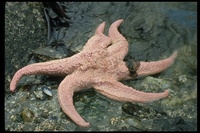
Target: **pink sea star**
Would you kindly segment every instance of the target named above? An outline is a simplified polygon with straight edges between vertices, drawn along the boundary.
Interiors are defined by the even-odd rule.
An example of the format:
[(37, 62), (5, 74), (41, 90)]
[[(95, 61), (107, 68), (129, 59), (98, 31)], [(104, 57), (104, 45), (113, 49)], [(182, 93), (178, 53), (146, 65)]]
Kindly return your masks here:
[[(103, 33), (105, 25), (105, 22), (101, 23), (96, 30), (94, 36), (90, 38), (84, 47), (82, 51), (70, 57), (62, 59), (28, 65), (22, 68), (16, 72), (10, 84), (10, 90), (14, 91), (18, 82), (22, 76), (26, 75), (37, 74), (64, 75), (66, 76), (60, 84), (58, 88), (58, 99), (62, 109), (76, 124), (80, 126), (85, 127), (91, 125), (83, 119), (78, 113), (75, 108), (73, 104), (73, 96), (74, 92), (84, 89), (93, 88), (98, 92), (112, 99), (121, 101), (138, 102), (148, 102), (161, 99), (167, 97), (169, 94), (168, 90), (160, 93), (148, 93), (136, 90), (121, 83), (119, 80), (129, 79), (132, 78), (129, 69), (126, 64), (123, 60), (126, 55), (128, 51), (128, 43), (126, 39), (119, 32), (117, 28), (124, 21), (121, 19), (116, 21), (110, 26), (109, 31), (109, 35), (105, 36)], [(136, 76), (144, 76), (153, 74), (161, 72), (167, 68), (172, 65), (177, 56), (177, 51), (170, 56), (166, 59), (158, 61), (150, 62), (139, 62), (138, 67), (134, 69)]]

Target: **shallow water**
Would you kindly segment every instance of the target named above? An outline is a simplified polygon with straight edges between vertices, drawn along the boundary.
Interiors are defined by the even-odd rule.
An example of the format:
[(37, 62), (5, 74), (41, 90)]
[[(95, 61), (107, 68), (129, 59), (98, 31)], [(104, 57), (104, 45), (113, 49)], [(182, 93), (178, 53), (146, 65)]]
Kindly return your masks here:
[[(131, 56), (138, 61), (147, 61), (163, 59), (171, 55), (173, 51), (178, 50), (178, 57), (175, 63), (168, 69), (157, 76), (150, 76), (135, 80), (122, 82), (138, 90), (153, 92), (162, 91), (166, 89), (170, 89), (170, 96), (167, 98), (157, 102), (152, 103), (149, 105), (157, 108), (160, 106), (170, 118), (181, 116), (186, 121), (193, 122), (197, 121), (197, 66), (197, 3), (193, 2), (178, 2), (174, 3), (162, 2), (135, 2), (92, 2), (81, 3), (77, 2), (71, 2), (66, 4), (66, 12), (72, 22), (67, 30), (65, 35), (63, 35), (63, 40), (68, 47), (75, 52), (80, 51), (89, 38), (93, 35), (97, 26), (104, 21), (106, 22), (105, 34), (106, 34), (111, 23), (119, 19), (124, 19), (124, 21), (119, 28), (119, 30), (129, 42), (129, 52), (127, 56)], [(124, 127), (128, 129), (133, 126), (142, 130), (142, 126), (138, 126), (137, 124), (143, 124), (143, 126), (147, 126), (144, 121), (136, 123), (130, 121), (135, 119), (123, 113), (121, 108), (122, 104), (116, 101), (113, 101), (93, 92), (92, 94), (88, 93), (78, 94), (75, 101), (76, 108), (85, 119), (85, 120), (90, 122), (92, 126), (89, 128), (83, 130), (122, 130)], [(17, 107), (26, 105), (31, 102), (31, 106), (38, 116), (40, 116), (37, 111), (40, 107), (42, 110), (41, 104), (49, 108), (50, 115), (54, 115), (58, 120), (53, 119), (49, 116), (48, 118), (52, 125), (51, 130), (82, 130), (71, 122), (67, 120), (67, 117), (59, 117), (61, 116), (57, 106), (57, 94), (55, 93), (52, 101), (40, 101), (28, 99), (22, 105), (18, 104), (14, 107), (16, 110), (13, 109), (12, 105), (15, 104), (11, 101), (18, 99), (15, 97), (21, 97), (27, 93), (17, 92), (18, 94), (7, 99), (5, 105), (7, 110), (12, 110), (13, 112), (6, 113), (6, 120), (5, 122), (7, 130), (19, 130), (21, 125), (23, 128), (23, 122), (15, 122), (16, 127), (9, 124), (13, 121), (9, 119), (20, 111)], [(35, 130), (45, 130), (45, 127), (36, 126)], [(148, 128), (144, 130), (154, 130), (153, 125)], [(39, 124), (32, 122), (36, 125)], [(59, 122), (58, 126), (55, 125)]]

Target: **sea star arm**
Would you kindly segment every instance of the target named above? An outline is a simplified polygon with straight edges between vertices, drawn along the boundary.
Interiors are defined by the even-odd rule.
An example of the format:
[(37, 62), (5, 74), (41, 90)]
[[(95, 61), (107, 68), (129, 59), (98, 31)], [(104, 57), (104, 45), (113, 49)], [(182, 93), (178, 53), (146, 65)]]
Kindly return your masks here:
[(65, 78), (60, 84), (58, 88), (58, 99), (61, 107), (65, 114), (67, 114), (71, 119), (72, 120), (78, 125), (82, 127), (86, 127), (90, 126), (90, 123), (85, 121), (78, 113), (75, 108), (73, 102), (73, 95), (75, 91), (78, 91), (86, 87), (89, 88), (90, 86), (89, 80), (87, 76), (83, 74), (82, 75), (74, 73), (73, 73), (69, 75), (65, 77)]
[(118, 20), (113, 23), (112, 24), (109, 29), (109, 35), (107, 35), (111, 38), (112, 44), (112, 45), (108, 47), (108, 51), (111, 55), (115, 56), (115, 57), (123, 60), (123, 59), (126, 55), (128, 52), (128, 43), (124, 36), (123, 35), (119, 33), (118, 29), (117, 29), (123, 21), (123, 19), (119, 19), (121, 20)]
[(18, 82), (21, 78), (22, 77), (26, 75), (32, 75), (37, 74), (35, 75), (44, 74), (52, 75), (65, 76), (67, 74), (72, 73), (80, 64), (83, 57), (80, 56), (80, 54), (77, 54), (73, 56), (68, 58), (56, 60), (46, 62), (38, 63), (31, 64), (24, 67), (18, 70), (13, 77), (11, 82), (10, 85), (10, 91), (14, 91), (16, 87)]
[(166, 69), (171, 66), (177, 57), (178, 52), (176, 50), (171, 56), (166, 59), (157, 61), (147, 62), (140, 62), (140, 64), (137, 70), (136, 69), (136, 74), (139, 76), (143, 76), (152, 75), (160, 72)]
[(105, 35), (103, 34), (105, 27), (105, 22), (102, 22), (97, 28), (95, 31), (95, 34), (98, 35)]
[(105, 22), (104, 22), (100, 24), (97, 28), (95, 32), (95, 35), (88, 40), (83, 49), (83, 50), (87, 50), (87, 52), (89, 48), (89, 52), (90, 51), (94, 49), (100, 49), (104, 48), (103, 49), (110, 45), (111, 43), (111, 39), (103, 34), (105, 26)]
[(95, 90), (103, 95), (104, 95), (114, 100), (122, 101), (137, 102), (142, 102), (142, 103), (154, 101), (163, 98), (167, 97), (169, 94), (168, 90), (163, 91), (165, 92), (157, 93), (149, 93), (136, 90), (131, 87), (129, 87), (119, 82), (112, 80), (114, 81), (107, 81), (100, 83), (99, 84), (94, 86)]

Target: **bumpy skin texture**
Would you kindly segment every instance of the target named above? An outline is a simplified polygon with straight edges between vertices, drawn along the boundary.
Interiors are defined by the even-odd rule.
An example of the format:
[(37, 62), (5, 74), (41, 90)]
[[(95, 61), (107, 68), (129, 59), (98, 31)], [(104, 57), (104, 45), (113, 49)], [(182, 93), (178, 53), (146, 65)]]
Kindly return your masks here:
[[(94, 36), (90, 38), (86, 44), (81, 52), (73, 56), (68, 58), (41, 63), (37, 63), (26, 66), (16, 72), (10, 84), (10, 90), (14, 91), (18, 82), (22, 76), (26, 75), (37, 74), (64, 75), (67, 75), (60, 84), (58, 88), (58, 99), (62, 109), (78, 126), (86, 127), (91, 124), (87, 122), (78, 114), (73, 104), (73, 96), (74, 92), (84, 89), (93, 88), (98, 92), (112, 99), (120, 101), (139, 102), (148, 102), (158, 100), (167, 97), (169, 94), (168, 90), (160, 93), (148, 93), (136, 90), (131, 87), (122, 84), (119, 80), (130, 79), (130, 73), (128, 68), (123, 60), (126, 55), (128, 51), (128, 43), (126, 39), (119, 32), (117, 28), (124, 21), (121, 19), (116, 21), (110, 26), (109, 31), (109, 35), (105, 36), (103, 33), (105, 25), (105, 22), (101, 23), (97, 28)], [(177, 56), (177, 51), (170, 56), (166, 59), (158, 61), (150, 62), (140, 62), (139, 67), (135, 71), (138, 76), (144, 76), (153, 74), (161, 72), (167, 68), (172, 65)]]

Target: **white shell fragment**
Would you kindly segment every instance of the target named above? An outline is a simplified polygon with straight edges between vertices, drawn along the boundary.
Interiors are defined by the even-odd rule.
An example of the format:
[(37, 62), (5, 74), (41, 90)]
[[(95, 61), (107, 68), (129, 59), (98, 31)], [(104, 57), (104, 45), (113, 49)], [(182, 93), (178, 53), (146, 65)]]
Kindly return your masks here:
[(52, 90), (45, 86), (41, 89), (43, 89), (43, 92), (49, 96), (52, 96)]

